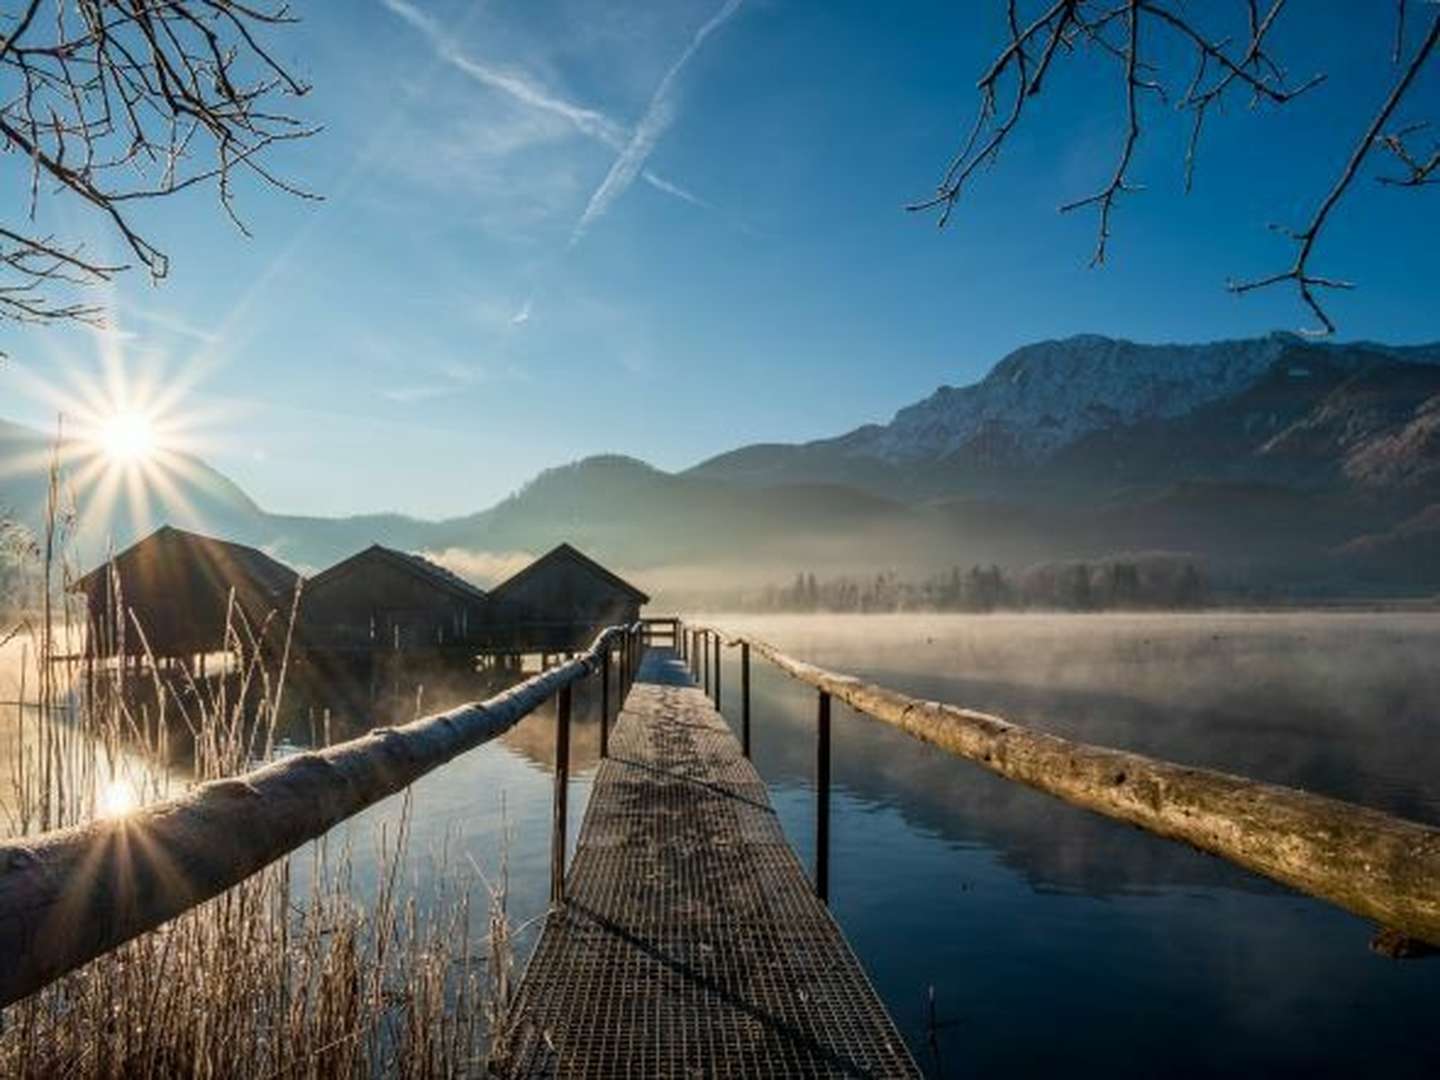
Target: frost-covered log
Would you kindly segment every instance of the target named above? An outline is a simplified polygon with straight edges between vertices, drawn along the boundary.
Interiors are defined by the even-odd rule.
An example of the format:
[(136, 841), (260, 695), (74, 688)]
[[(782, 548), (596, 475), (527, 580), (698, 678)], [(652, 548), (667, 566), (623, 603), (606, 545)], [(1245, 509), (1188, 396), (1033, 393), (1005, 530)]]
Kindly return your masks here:
[(215, 896), (361, 810), (397, 792), (458, 755), (497, 737), (566, 686), (597, 670), (602, 652), (625, 640), (625, 632), (614, 628), (601, 634), (589, 651), (486, 701), (389, 728), (319, 751), (296, 754), (239, 777), (208, 782), (183, 796), (112, 819), (0, 844), (0, 1007), (16, 1001), (71, 970)]
[(1203, 768), (1195, 768), (1034, 731), (995, 716), (909, 696), (794, 659), (766, 642), (746, 637), (750, 647), (791, 676), (832, 695), (863, 714), (888, 723), (1000, 775), (1095, 812), (1190, 845), (1432, 946), (1440, 946), (1440, 828), (1406, 820), (1363, 806)]

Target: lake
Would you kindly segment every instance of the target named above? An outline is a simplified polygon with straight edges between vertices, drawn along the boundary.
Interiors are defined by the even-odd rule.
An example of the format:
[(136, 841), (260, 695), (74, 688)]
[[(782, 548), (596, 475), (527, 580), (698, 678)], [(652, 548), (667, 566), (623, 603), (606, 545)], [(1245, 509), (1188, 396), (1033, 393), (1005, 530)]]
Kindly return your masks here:
[[(1440, 960), (1391, 961), (1369, 951), (1370, 925), (1322, 903), (1298, 896), (1222, 862), (1000, 779), (835, 703), (833, 735), (831, 907), (923, 1068), (936, 1076), (1076, 1074), (1133, 1077), (1233, 1074), (1435, 1076), (1440, 1064), (1433, 1019), (1440, 1002)], [(710, 616), (703, 621), (766, 638), (796, 656), (917, 694), (989, 711), (1047, 731), (1351, 799), (1425, 822), (1440, 823), (1440, 614), (1205, 614), (1190, 615)], [(423, 895), (443, 864), (466, 879), (510, 865), (509, 911), (529, 949), (547, 893), (553, 714), (546, 710), (413, 787), (407, 876)], [(753, 668), (754, 758), (792, 843), (807, 864), (812, 858), (815, 694), (755, 657)], [(330, 843), (352, 846), (361, 891), (373, 875), (379, 825), (392, 835), (401, 800), (392, 799), (334, 831)], [(572, 756), (571, 843), (583, 813), (598, 744), (593, 697), (581, 694)], [(475, 697), (478, 680), (453, 677), (427, 681), (419, 704), (427, 712)], [(738, 725), (738, 657), (726, 652), (723, 712)], [(378, 724), (408, 719), (414, 704), (373, 717)], [(313, 723), (294, 721), (286, 735), (302, 745)], [(343, 737), (366, 725), (362, 712), (336, 726)]]
[[(1435, 1076), (1440, 1068), (1440, 1044), (1431, 1025), (1440, 997), (1440, 959), (1395, 962), (1368, 951), (1369, 924), (1206, 856), (1000, 779), (837, 705), (833, 723), (831, 906), (921, 1063), (935, 1075), (1091, 1073), (1119, 1076), (1247, 1074)], [(1440, 824), (1440, 615), (1204, 615), (1183, 616), (809, 617), (717, 620), (773, 641), (795, 655), (913, 693), (989, 711), (1057, 734), (1221, 769), (1372, 805), (1419, 820)], [(814, 693), (756, 660), (752, 671), (754, 756), (792, 841), (807, 860), (812, 849)], [(737, 679), (729, 668), (727, 714), (735, 712)], [(933, 985), (936, 1023), (927, 1020)]]

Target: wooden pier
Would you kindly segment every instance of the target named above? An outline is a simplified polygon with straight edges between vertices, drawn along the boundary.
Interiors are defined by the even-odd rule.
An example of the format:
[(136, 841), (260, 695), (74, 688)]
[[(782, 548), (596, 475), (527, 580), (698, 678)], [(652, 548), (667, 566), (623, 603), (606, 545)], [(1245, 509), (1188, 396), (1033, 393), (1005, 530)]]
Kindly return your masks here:
[[(1381, 929), (1372, 946), (1390, 956), (1419, 956), (1440, 949), (1440, 828), (1297, 790), (1064, 738), (946, 703), (920, 699), (791, 657), (762, 640), (684, 625), (678, 618), (649, 618), (607, 628), (583, 652), (488, 699), (281, 760), (115, 817), (0, 844), (0, 1009), (220, 893), (337, 824), (505, 731), (553, 699), (556, 728), (550, 911), (529, 967), (495, 1034), (493, 1072), (524, 1076), (917, 1076), (919, 1071), (827, 908), (831, 699), (1009, 780), (1203, 851), (1372, 921)], [(749, 762), (752, 653), (816, 692), (816, 865), (812, 884), (782, 833), (762, 781)], [(565, 868), (570, 728), (575, 687), (598, 681), (601, 761), (572, 866)], [(737, 649), (739, 742), (718, 711), (725, 646)], [(612, 700), (624, 702), (612, 731)]]
[(599, 767), (563, 898), (550, 912), (515, 1002), (509, 1069), (516, 1076), (918, 1076), (918, 1070), (858, 962), (782, 833), (765, 787), (728, 727), (671, 648), (651, 648), (609, 738), (609, 755)]

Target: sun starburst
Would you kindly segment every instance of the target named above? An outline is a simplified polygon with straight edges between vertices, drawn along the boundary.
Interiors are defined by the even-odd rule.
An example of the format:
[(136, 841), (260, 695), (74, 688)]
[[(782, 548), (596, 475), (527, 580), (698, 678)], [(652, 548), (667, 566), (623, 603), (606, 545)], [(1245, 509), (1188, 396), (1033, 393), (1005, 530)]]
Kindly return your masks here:
[(127, 411), (116, 413), (102, 422), (97, 433), (97, 441), (103, 453), (115, 464), (141, 464), (149, 461), (157, 450), (156, 433), (151, 419), (143, 413)]
[(55, 444), (0, 461), (0, 483), (8, 476), (43, 475), (56, 459), (63, 468), (65, 489), (73, 494), (86, 549), (103, 550), (108, 540), (142, 535), (165, 523), (204, 529), (207, 524), (194, 496), (206, 486), (209, 474), (193, 455), (204, 448), (223, 419), (219, 411), (199, 406), (189, 395), (210, 364), (203, 357), (165, 358), (152, 349), (137, 353), (126, 348), (129, 337), (113, 327), (96, 333), (94, 354), (56, 355), (46, 367), (14, 364), (8, 373), (24, 395), (51, 408), (61, 419)]

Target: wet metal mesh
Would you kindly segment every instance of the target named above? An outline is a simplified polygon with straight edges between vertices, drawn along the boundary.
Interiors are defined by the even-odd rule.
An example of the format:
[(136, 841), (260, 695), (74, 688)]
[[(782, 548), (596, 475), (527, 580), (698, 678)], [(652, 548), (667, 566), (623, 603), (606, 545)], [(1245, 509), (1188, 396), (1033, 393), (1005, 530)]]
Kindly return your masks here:
[(782, 834), (764, 786), (725, 724), (669, 649), (651, 650), (611, 737), (611, 757), (600, 764), (569, 877), (566, 907), (550, 913), (519, 992), (514, 1074), (527, 1077), (874, 1076), (917, 1076), (915, 1065), (845, 940)]

